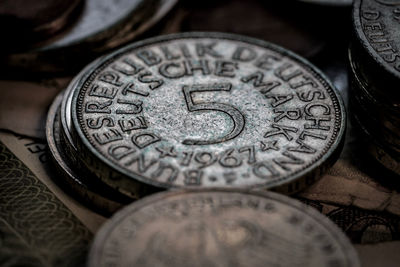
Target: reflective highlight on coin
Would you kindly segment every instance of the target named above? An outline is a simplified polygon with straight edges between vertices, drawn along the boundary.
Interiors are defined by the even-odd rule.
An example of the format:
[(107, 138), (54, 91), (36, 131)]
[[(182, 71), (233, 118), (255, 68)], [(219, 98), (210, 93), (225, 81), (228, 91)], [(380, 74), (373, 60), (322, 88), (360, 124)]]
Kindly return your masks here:
[[(104, 58), (78, 82), (72, 104), (72, 116), (74, 125), (80, 140), (79, 146), (113, 171), (130, 179), (163, 188), (188, 186), (205, 187), (249, 187), (266, 188), (286, 186), (284, 191), (293, 193), (315, 180), (334, 160), (340, 151), (345, 125), (345, 114), (342, 102), (331, 85), (322, 74), (307, 62), (288, 51), (268, 43), (240, 36), (215, 33), (188, 33), (155, 38), (126, 47)], [(130, 186), (122, 179), (113, 179), (104, 175), (101, 179), (123, 191)]]
[(195, 191), (193, 192), (172, 192), (159, 194), (140, 200), (120, 211), (107, 222), (96, 236), (90, 252), (88, 266), (238, 266), (318, 266), (355, 267), (360, 265), (355, 252), (349, 241), (333, 223), (315, 210), (295, 200), (273, 193), (252, 193), (237, 191)]

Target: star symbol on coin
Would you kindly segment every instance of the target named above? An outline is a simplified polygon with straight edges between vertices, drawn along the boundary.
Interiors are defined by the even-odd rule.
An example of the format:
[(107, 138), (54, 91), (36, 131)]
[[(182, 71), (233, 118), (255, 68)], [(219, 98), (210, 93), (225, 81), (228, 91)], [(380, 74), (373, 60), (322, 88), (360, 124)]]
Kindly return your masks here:
[(156, 147), (156, 150), (160, 152), (160, 158), (169, 157), (177, 157), (177, 155), (175, 151), (174, 152), (174, 147)]
[(265, 151), (272, 150), (279, 151), (280, 149), (281, 148), (277, 145), (278, 141), (279, 140), (273, 140), (271, 141), (263, 142), (262, 140), (260, 143), (261, 151)]

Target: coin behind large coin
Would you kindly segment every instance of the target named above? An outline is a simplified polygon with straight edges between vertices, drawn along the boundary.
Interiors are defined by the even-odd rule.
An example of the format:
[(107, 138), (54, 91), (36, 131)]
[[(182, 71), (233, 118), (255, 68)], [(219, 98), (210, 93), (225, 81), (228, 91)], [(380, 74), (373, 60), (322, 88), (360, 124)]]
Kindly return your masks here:
[(370, 74), (376, 79), (385, 81), (386, 86), (380, 89), (383, 91), (389, 91), (399, 96), (397, 87), (388, 83), (398, 83), (400, 80), (400, 53), (399, 49), (400, 43), (400, 1), (396, 0), (355, 0), (353, 8), (353, 19), (356, 36), (358, 41), (366, 55), (363, 59), (366, 63), (366, 67), (370, 69)]
[[(78, 148), (87, 158), (87, 162), (99, 161), (95, 166), (87, 165), (105, 182), (127, 194), (140, 182), (160, 188), (181, 187), (222, 187), (277, 188), (286, 193), (293, 193), (312, 183), (333, 163), (341, 149), (345, 124), (345, 114), (342, 102), (329, 81), (311, 64), (286, 50), (266, 42), (241, 36), (216, 33), (186, 33), (155, 38), (133, 44), (103, 58), (77, 83), (72, 103), (73, 126), (78, 137)], [(124, 175), (127, 179), (117, 179), (111, 174)]]
[(83, 7), (82, 14), (66, 33), (38, 47), (29, 51), (6, 55), (3, 63), (9, 65), (3, 70), (12, 74), (11, 68), (28, 70), (32, 72), (50, 72), (75, 71), (100, 54), (110, 50), (132, 39), (147, 30), (164, 16), (176, 4), (177, 0), (121, 0), (111, 2), (107, 0), (86, 0)]
[(1, 49), (0, 54), (2, 54), (31, 46), (36, 43), (50, 37), (65, 27), (69, 26), (79, 13), (81, 5), (84, 1), (80, 0), (65, 1), (61, 0), (37, 0), (33, 1), (17, 0), (2, 0), (0, 4), (0, 33), (3, 37), (0, 46)]
[(356, 253), (349, 241), (337, 227), (323, 215), (299, 202), (284, 196), (273, 193), (217, 190), (211, 191), (178, 192), (161, 193), (138, 201), (115, 214), (103, 227), (96, 236), (89, 255), (89, 266), (207, 266), (283, 266), (353, 267), (360, 266)]

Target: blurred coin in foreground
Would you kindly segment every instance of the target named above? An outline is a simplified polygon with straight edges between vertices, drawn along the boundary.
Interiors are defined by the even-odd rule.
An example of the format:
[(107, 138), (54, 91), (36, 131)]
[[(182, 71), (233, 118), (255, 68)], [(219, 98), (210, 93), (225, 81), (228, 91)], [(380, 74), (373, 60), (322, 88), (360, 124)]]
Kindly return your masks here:
[(313, 209), (297, 201), (275, 193), (269, 193), (237, 191), (218, 191), (173, 192), (157, 194), (134, 203), (117, 213), (103, 226), (96, 236), (89, 255), (89, 266), (231, 266), (283, 266), (353, 267), (360, 266), (356, 253), (350, 242), (338, 228), (324, 216)]

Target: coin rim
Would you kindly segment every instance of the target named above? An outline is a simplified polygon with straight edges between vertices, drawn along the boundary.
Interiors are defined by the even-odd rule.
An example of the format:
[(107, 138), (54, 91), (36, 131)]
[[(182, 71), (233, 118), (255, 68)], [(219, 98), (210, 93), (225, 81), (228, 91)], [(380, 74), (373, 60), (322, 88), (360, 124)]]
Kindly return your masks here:
[(348, 238), (339, 227), (335, 224), (327, 217), (314, 208), (292, 198), (276, 193), (269, 191), (255, 191), (239, 189), (207, 188), (208, 189), (194, 190), (172, 190), (154, 194), (150, 196), (141, 199), (125, 207), (114, 214), (100, 229), (97, 233), (92, 243), (88, 256), (88, 267), (100, 266), (99, 258), (103, 253), (103, 246), (111, 233), (126, 217), (138, 211), (144, 207), (161, 202), (170, 197), (173, 197), (181, 195), (186, 196), (200, 195), (209, 193), (238, 194), (245, 196), (259, 197), (272, 200), (291, 207), (306, 215), (314, 221), (322, 226), (330, 234), (332, 239), (336, 241), (345, 256), (347, 256), (346, 261), (349, 267), (361, 267), (359, 258), (355, 249)]
[[(384, 68), (385, 71), (387, 71), (397, 79), (400, 79), (400, 71), (398, 71), (392, 66), (383, 59), (375, 50), (371, 45), (364, 32), (362, 29), (361, 20), (361, 12), (360, 12), (362, 1), (366, 0), (354, 0), (353, 7), (353, 14), (352, 16), (354, 31), (359, 42), (366, 52), (368, 56), (370, 56), (373, 61), (377, 63), (379, 67)], [(376, 6), (381, 7), (378, 3)], [(398, 45), (400, 46), (400, 42)]]
[[(59, 175), (61, 171), (61, 176), (66, 178), (61, 183), (67, 184), (69, 189), (70, 189), (82, 199), (84, 199), (87, 204), (106, 215), (109, 215), (118, 210), (126, 204), (115, 201), (100, 194), (92, 190), (84, 183), (80, 180), (76, 178), (78, 176), (74, 169), (70, 166), (70, 162), (66, 161), (60, 152), (55, 137), (55, 133), (54, 129), (56, 116), (60, 116), (59, 110), (60, 112), (61, 103), (66, 92), (63, 89), (56, 97), (51, 105), (47, 114), (46, 127), (46, 138), (51, 158), (58, 170)], [(106, 204), (97, 204), (100, 201)], [(60, 126), (60, 136), (61, 134), (61, 123)], [(94, 200), (99, 198), (99, 201)]]
[[(131, 180), (160, 188), (188, 188), (188, 186), (179, 185), (166, 183), (150, 179), (122, 168), (112, 161), (108, 159), (97, 150), (95, 145), (92, 144), (93, 140), (87, 138), (85, 127), (79, 118), (78, 111), (78, 100), (81, 101), (80, 93), (88, 78), (100, 71), (117, 57), (119, 57), (123, 54), (139, 48), (143, 46), (178, 39), (188, 38), (195, 39), (207, 38), (212, 39), (226, 39), (232, 41), (237, 41), (247, 43), (277, 52), (297, 62), (301, 67), (314, 74), (316, 79), (322, 84), (332, 100), (332, 104), (335, 110), (335, 123), (332, 136), (321, 152), (321, 156), (315, 159), (305, 167), (288, 176), (284, 176), (277, 180), (240, 187), (245, 188), (273, 188), (296, 181), (305, 176), (312, 173), (327, 164), (332, 157), (341, 149), (344, 141), (347, 115), (343, 101), (340, 94), (330, 80), (316, 67), (307, 60), (291, 51), (277, 45), (261, 40), (245, 36), (235, 34), (214, 32), (187, 32), (158, 36), (133, 43), (105, 56), (93, 66), (93, 68), (83, 75), (75, 85), (71, 109), (73, 125), (79, 140), (88, 151), (96, 158), (112, 170), (122, 174), (127, 178)], [(224, 185), (222, 188), (232, 188)]]

